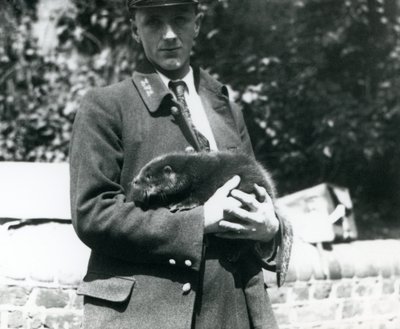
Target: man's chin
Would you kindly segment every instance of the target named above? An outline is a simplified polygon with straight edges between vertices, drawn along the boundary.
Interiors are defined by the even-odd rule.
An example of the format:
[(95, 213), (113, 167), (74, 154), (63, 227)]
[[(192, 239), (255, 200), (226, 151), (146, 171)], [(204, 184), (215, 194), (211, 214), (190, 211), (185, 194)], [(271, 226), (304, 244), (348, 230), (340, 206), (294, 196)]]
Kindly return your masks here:
[(183, 62), (179, 60), (174, 59), (174, 60), (163, 61), (163, 62), (156, 65), (156, 69), (168, 77), (174, 79), (178, 79), (183, 77), (188, 71), (189, 64)]
[(182, 61), (173, 59), (175, 60), (172, 60), (164, 61), (161, 66), (160, 66), (162, 70), (167, 71), (174, 71), (182, 69), (183, 65)]

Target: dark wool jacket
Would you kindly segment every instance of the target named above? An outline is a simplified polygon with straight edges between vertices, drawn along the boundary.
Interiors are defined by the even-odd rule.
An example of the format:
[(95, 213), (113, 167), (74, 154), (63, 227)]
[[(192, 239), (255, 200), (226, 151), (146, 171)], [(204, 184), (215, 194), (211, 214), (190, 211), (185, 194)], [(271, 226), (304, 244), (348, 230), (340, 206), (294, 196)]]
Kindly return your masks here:
[[(135, 206), (128, 196), (132, 179), (145, 164), (155, 157), (169, 152), (185, 150), (190, 145), (171, 114), (171, 94), (151, 67), (146, 64), (134, 73), (133, 78), (104, 88), (93, 89), (85, 95), (75, 119), (70, 152), (71, 184), (71, 198), (73, 225), (79, 237), (92, 251), (88, 266), (88, 272), (77, 291), (85, 296), (84, 328), (190, 329), (195, 298), (198, 287), (203, 248), (203, 207), (173, 213), (165, 208), (145, 211)], [(226, 88), (203, 71), (195, 69), (195, 82), (218, 146), (219, 150), (241, 151), (253, 156), (250, 140), (240, 111), (229, 102)], [(265, 322), (265, 317), (272, 318), (268, 325), (258, 328), (277, 328), (264, 287), (261, 268), (257, 264), (258, 270), (251, 284), (265, 294), (262, 300), (257, 297), (251, 298), (257, 310), (249, 313), (254, 323)], [(273, 251), (270, 243), (262, 246), (267, 259)], [(289, 255), (290, 246), (287, 242), (279, 245)], [(283, 266), (284, 273), (287, 267), (287, 257)]]

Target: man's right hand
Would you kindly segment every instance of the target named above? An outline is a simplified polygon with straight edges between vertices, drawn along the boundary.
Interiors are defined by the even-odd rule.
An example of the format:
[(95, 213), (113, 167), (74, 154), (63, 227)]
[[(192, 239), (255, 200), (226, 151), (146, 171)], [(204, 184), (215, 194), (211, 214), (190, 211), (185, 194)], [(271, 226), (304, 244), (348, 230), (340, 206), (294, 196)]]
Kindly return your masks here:
[(232, 210), (241, 206), (242, 204), (240, 201), (230, 196), (229, 197), (230, 192), (238, 186), (240, 182), (240, 176), (235, 176), (229, 180), (212, 195), (210, 199), (205, 202), (204, 207), (204, 230), (205, 234), (212, 233), (218, 233), (225, 232), (227, 229), (221, 228), (219, 224), (221, 220), (225, 220), (229, 218), (229, 214)]

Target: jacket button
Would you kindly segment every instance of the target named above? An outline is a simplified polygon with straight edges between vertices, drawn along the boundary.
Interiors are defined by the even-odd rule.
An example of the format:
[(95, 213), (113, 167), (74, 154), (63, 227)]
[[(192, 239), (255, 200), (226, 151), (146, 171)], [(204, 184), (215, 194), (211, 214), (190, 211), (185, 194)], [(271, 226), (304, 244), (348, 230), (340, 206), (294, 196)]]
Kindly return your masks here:
[(182, 290), (184, 293), (188, 293), (191, 289), (191, 284), (189, 283), (185, 283), (182, 288)]
[(172, 106), (174, 107), (171, 107), (171, 111), (172, 115), (174, 115), (175, 116), (179, 114), (179, 110), (176, 106)]
[(176, 265), (176, 261), (173, 259), (169, 259), (169, 264), (174, 265)]
[(195, 152), (195, 149), (191, 146), (189, 146), (185, 148), (185, 152), (190, 153)]
[(185, 260), (185, 264), (187, 267), (191, 267), (192, 266), (192, 262), (189, 260)]

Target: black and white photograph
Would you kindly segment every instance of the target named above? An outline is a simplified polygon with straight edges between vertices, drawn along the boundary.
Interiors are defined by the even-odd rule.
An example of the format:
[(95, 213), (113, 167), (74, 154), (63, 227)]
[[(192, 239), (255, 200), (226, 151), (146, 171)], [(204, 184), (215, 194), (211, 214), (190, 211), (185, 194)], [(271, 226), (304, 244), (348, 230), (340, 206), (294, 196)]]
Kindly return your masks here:
[(400, 0), (0, 0), (0, 329), (400, 329)]

